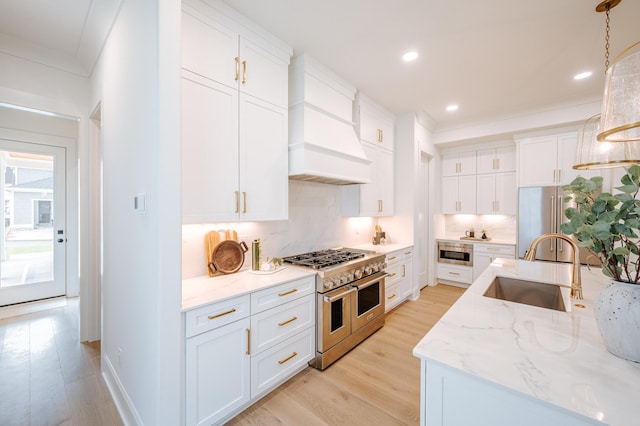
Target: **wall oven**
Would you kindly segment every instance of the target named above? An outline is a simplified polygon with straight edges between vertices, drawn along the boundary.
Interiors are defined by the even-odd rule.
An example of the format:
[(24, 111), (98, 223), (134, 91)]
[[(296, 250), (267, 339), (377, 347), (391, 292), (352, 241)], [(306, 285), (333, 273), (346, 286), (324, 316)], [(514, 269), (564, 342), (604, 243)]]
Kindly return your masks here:
[(445, 263), (469, 266), (473, 266), (473, 244), (453, 242), (443, 241), (438, 241), (438, 262)]

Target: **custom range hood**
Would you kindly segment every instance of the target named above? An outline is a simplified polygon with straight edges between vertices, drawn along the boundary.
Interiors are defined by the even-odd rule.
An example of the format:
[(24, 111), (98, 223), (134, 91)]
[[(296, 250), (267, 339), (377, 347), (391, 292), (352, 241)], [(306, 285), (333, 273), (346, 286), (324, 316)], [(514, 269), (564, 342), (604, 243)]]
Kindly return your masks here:
[(340, 185), (370, 183), (370, 163), (363, 150), (353, 125), (353, 102), (356, 89), (312, 58), (307, 55), (301, 55), (293, 58), (290, 67), (289, 96), (289, 178), (294, 179)]

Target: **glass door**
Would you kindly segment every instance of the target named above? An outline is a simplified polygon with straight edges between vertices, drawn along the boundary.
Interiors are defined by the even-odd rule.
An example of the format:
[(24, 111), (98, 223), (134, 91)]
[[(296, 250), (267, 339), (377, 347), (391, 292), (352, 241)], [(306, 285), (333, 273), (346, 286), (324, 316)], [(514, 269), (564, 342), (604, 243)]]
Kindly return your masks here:
[(2, 235), (0, 239), (0, 306), (25, 302), (64, 295), (66, 291), (66, 236), (65, 225), (66, 221), (65, 208), (65, 148), (0, 139), (0, 204), (3, 208), (3, 219), (0, 224)]

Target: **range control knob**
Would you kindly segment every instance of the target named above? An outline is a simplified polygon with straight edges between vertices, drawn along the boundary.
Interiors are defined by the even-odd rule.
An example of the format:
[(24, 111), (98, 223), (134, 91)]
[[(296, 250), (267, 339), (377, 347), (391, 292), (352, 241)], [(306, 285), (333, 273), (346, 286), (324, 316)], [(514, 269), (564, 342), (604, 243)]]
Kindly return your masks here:
[(354, 275), (356, 279), (358, 279), (362, 278), (363, 274), (363, 271), (361, 269), (357, 269), (354, 271)]
[(370, 275), (372, 272), (372, 267), (369, 265), (368, 265), (364, 267), (364, 274), (366, 275)]
[(324, 289), (328, 289), (331, 288), (331, 283), (329, 281), (325, 280), (324, 279), (323, 284)]

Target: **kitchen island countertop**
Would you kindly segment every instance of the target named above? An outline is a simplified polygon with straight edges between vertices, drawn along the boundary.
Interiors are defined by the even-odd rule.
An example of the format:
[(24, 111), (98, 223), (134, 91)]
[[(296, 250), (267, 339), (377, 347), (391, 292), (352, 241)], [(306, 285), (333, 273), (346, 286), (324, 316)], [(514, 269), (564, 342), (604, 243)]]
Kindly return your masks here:
[[(571, 283), (571, 265), (497, 258), (414, 348), (413, 355), (428, 362), (433, 361), (475, 377), (500, 385), (510, 390), (566, 409), (595, 421), (613, 425), (637, 424), (640, 414), (637, 397), (640, 393), (640, 364), (624, 360), (611, 354), (606, 350), (594, 318), (593, 303), (598, 291), (608, 283), (600, 269), (581, 268), (584, 301), (571, 300), (571, 312), (561, 312), (485, 297), (484, 293), (497, 275), (553, 283)], [(580, 302), (585, 308), (575, 307)]]
[(182, 280), (182, 312), (187, 311), (205, 305), (249, 293), (259, 290), (317, 274), (314, 270), (300, 268), (290, 265), (285, 265), (282, 270), (268, 274), (252, 274), (247, 266), (236, 273), (211, 277), (201, 276)]

